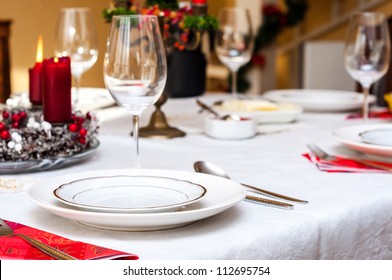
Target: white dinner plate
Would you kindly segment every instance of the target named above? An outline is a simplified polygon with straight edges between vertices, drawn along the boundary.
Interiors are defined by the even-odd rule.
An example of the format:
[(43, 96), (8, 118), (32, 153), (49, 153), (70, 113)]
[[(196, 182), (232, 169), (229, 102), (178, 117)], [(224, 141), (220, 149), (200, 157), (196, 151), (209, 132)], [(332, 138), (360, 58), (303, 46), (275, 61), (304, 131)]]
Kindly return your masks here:
[[(141, 231), (166, 229), (180, 227), (217, 214), (235, 205), (244, 199), (246, 195), (246, 190), (239, 184), (231, 180), (215, 176), (205, 174), (171, 170), (139, 169), (132, 170), (126, 169), (119, 170), (101, 170), (71, 174), (53, 178), (37, 183), (30, 188), (28, 194), (31, 199), (39, 206), (53, 214), (97, 228), (127, 231)], [(69, 181), (69, 177), (77, 180), (90, 177), (103, 176), (116, 176), (125, 174), (131, 176), (162, 176), (182, 180), (187, 180), (205, 187), (207, 191), (203, 198), (196, 202), (181, 208), (175, 212), (151, 213), (122, 213), (102, 212), (82, 210), (72, 206), (61, 203), (54, 197), (53, 192), (59, 185)]]
[[(275, 90), (264, 92), (263, 98), (276, 102), (287, 102), (296, 104), (302, 107), (305, 111), (326, 112), (340, 112), (356, 110), (362, 108), (363, 98), (363, 94), (355, 92), (345, 91), (326, 90), (310, 89), (293, 89), (291, 90)], [(371, 95), (369, 97), (369, 103), (375, 103), (375, 96)]]
[(387, 146), (392, 146), (392, 126), (389, 128), (377, 129), (367, 130), (360, 133), (359, 134), (363, 141), (370, 144), (380, 145)]
[(377, 124), (367, 124), (351, 126), (340, 128), (333, 132), (333, 134), (338, 141), (345, 146), (353, 150), (361, 152), (368, 154), (380, 156), (385, 157), (392, 157), (392, 146), (387, 146), (365, 143), (361, 137), (360, 138), (360, 133), (366, 131), (386, 129), (392, 129), (392, 124), (379, 123)]
[(112, 106), (116, 104), (114, 99), (112, 97), (109, 92), (106, 88), (86, 88), (84, 87), (79, 89), (79, 93), (78, 108), (85, 112), (92, 111)]
[(66, 183), (55, 189), (53, 193), (58, 200), (69, 205), (88, 210), (106, 212), (146, 213), (175, 211), (181, 207), (195, 202), (201, 198), (206, 193), (206, 189), (202, 186), (188, 181), (164, 177), (152, 176), (132, 176), (124, 175), (122, 176), (104, 176), (92, 177), (76, 180)]

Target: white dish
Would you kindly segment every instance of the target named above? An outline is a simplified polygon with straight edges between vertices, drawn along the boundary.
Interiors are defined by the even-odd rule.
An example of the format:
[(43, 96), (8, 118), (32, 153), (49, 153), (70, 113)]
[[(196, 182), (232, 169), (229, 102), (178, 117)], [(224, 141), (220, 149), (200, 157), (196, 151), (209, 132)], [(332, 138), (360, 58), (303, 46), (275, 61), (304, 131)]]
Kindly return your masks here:
[(358, 125), (340, 128), (332, 133), (338, 141), (345, 146), (353, 150), (368, 154), (385, 157), (392, 157), (392, 146), (385, 146), (372, 144), (363, 142), (362, 138), (360, 137), (360, 133), (366, 131), (388, 129), (392, 129), (392, 124), (379, 123), (377, 124), (368, 124)]
[(392, 127), (388, 129), (376, 129), (364, 131), (360, 133), (359, 134), (363, 141), (370, 144), (381, 145), (388, 146), (392, 146)]
[[(226, 210), (235, 205), (244, 199), (246, 195), (246, 190), (239, 184), (233, 181), (220, 177), (198, 173), (169, 170), (139, 169), (132, 170), (126, 169), (120, 170), (102, 170), (71, 174), (66, 175), (45, 180), (36, 184), (29, 189), (28, 195), (37, 205), (54, 214), (72, 220), (77, 221), (83, 224), (98, 228), (115, 230), (130, 231), (141, 231), (166, 229), (180, 227), (214, 215)], [(186, 206), (175, 212), (155, 213), (108, 213), (84, 210), (60, 203), (53, 195), (53, 191), (60, 185), (69, 181), (70, 176), (76, 180), (89, 177), (102, 176), (116, 176), (125, 174), (131, 176), (163, 176), (180, 180), (188, 180), (205, 187), (207, 191), (203, 198), (197, 202)]]
[(80, 88), (79, 93), (78, 108), (86, 112), (88, 111), (92, 111), (112, 106), (116, 104), (114, 100), (107, 89), (103, 88)]
[[(362, 107), (363, 100), (363, 96), (361, 93), (346, 91), (325, 90), (309, 89), (294, 89), (292, 90), (275, 90), (264, 92), (263, 98), (276, 102), (287, 102), (296, 104), (302, 107), (305, 111), (326, 112), (341, 112), (359, 109)], [(375, 103), (375, 97), (371, 95), (369, 98), (369, 103)]]
[(230, 140), (238, 140), (250, 138), (256, 135), (256, 127), (257, 127), (255, 119), (248, 118), (239, 120), (225, 120), (214, 118), (216, 117), (207, 116), (204, 120), (204, 130), (207, 135), (213, 138), (219, 139)]
[(195, 202), (201, 198), (206, 193), (206, 189), (200, 185), (192, 183), (188, 181), (156, 176), (125, 176), (102, 176), (86, 178), (66, 183), (55, 189), (53, 193), (58, 200), (69, 205), (84, 209), (95, 211), (131, 213), (147, 213), (175, 211), (181, 207)]

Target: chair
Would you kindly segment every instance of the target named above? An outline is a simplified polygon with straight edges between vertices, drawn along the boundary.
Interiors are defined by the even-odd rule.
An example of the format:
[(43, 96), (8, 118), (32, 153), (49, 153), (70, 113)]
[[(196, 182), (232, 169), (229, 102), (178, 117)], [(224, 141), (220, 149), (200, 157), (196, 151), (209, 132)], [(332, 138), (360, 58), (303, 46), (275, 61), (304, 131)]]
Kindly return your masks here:
[(4, 103), (11, 93), (10, 65), (9, 41), (10, 31), (11, 20), (0, 20), (0, 103)]

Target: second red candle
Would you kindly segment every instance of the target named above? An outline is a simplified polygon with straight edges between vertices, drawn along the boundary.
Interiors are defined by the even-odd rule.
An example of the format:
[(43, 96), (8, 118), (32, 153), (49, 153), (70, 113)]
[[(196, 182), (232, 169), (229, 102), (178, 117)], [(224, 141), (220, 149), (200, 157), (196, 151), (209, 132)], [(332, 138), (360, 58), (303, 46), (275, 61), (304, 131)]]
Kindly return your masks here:
[(55, 57), (43, 60), (43, 83), (42, 87), (43, 93), (43, 106), (44, 120), (53, 123), (66, 123), (70, 121), (72, 112), (71, 97), (71, 86), (72, 80), (71, 78), (70, 57), (61, 57), (59, 58)]

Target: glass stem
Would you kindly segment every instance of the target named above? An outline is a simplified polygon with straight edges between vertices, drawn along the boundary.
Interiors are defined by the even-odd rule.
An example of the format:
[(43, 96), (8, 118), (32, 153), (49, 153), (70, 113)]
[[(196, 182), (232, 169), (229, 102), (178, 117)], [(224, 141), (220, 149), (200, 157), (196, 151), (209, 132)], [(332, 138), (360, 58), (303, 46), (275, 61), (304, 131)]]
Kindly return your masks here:
[(132, 164), (132, 168), (141, 168), (141, 165), (139, 155), (139, 125), (140, 115), (135, 114), (137, 115), (132, 115), (132, 122), (133, 127), (132, 129), (133, 141), (133, 145)]
[(231, 88), (232, 92), (232, 96), (234, 99), (238, 99), (237, 86), (237, 72), (235, 71), (231, 71), (232, 80), (231, 81), (232, 83)]
[(363, 92), (364, 98), (363, 102), (362, 113), (363, 121), (367, 122), (366, 121), (368, 120), (369, 112), (369, 106), (368, 102), (369, 92), (369, 87), (364, 87), (363, 85)]
[(72, 104), (75, 106), (73, 107), (77, 107), (77, 106), (79, 102), (79, 91), (81, 79), (81, 78), (80, 74), (79, 76), (73, 76), (74, 84), (75, 91), (74, 92), (74, 96)]

